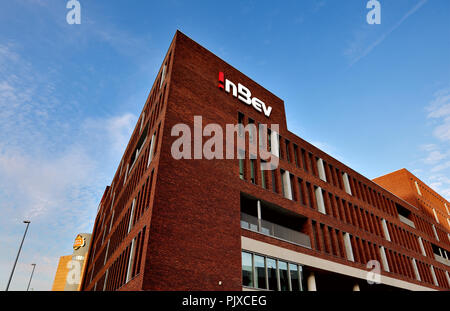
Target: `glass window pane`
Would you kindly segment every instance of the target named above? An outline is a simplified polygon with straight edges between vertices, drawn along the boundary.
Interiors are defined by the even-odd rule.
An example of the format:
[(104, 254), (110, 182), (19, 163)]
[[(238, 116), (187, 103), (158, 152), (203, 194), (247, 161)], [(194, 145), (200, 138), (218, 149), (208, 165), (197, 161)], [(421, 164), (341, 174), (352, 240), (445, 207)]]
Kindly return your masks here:
[(266, 185), (265, 174), (265, 170), (261, 170), (261, 178), (262, 188), (266, 189)]
[(300, 289), (300, 284), (298, 266), (295, 264), (289, 264), (290, 276), (291, 285), (292, 291), (299, 291)]
[(256, 183), (255, 172), (255, 160), (251, 159), (250, 161), (251, 171), (251, 181), (252, 183)]
[(265, 259), (264, 257), (255, 255), (254, 257), (255, 273), (255, 287), (258, 288), (262, 289), (266, 289), (266, 278), (265, 263)]
[(243, 286), (248, 286), (253, 287), (253, 283), (252, 254), (244, 252), (242, 252), (242, 278)]
[(267, 264), (268, 282), (269, 286), (269, 290), (278, 290), (277, 281), (276, 262), (276, 260), (268, 258), (267, 258), (266, 262)]
[(280, 290), (283, 291), (289, 291), (288, 271), (287, 264), (287, 263), (282, 261), (278, 261), (278, 265), (280, 281)]
[(241, 179), (244, 179), (244, 161), (243, 159), (239, 159), (239, 175)]

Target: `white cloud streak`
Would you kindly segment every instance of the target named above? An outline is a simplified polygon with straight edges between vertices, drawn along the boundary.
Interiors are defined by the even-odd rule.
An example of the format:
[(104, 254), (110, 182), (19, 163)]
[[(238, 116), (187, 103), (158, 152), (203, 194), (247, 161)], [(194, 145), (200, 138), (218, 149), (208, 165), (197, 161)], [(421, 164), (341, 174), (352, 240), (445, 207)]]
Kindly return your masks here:
[[(379, 45), (392, 33), (399, 27), (412, 15), (417, 11), (424, 5), (426, 4), (428, 0), (421, 0), (412, 8), (398, 21), (385, 33), (371, 44), (365, 49), (357, 56), (353, 58), (349, 66), (351, 67), (369, 54)], [(350, 48), (344, 53), (347, 55), (351, 55), (358, 51), (357, 45), (359, 44), (352, 42)]]

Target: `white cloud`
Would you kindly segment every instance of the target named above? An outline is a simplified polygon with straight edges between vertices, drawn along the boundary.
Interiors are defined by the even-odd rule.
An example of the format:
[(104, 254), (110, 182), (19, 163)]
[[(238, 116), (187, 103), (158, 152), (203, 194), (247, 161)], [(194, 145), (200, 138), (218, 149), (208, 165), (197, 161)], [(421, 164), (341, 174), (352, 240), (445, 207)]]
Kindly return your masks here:
[(444, 119), (442, 124), (436, 127), (436, 128), (433, 133), (435, 137), (436, 137), (443, 141), (450, 141), (450, 117), (448, 117)]
[(450, 199), (450, 177), (446, 177), (450, 175), (450, 91), (450, 87), (445, 87), (433, 94), (433, 98), (425, 108), (428, 113), (426, 118), (433, 120), (431, 132), (436, 139), (437, 143), (430, 143), (420, 146), (420, 150), (424, 153), (421, 160), (425, 166), (424, 170), (423, 177), (434, 190), (444, 197)]
[(113, 152), (122, 154), (125, 150), (127, 144), (137, 121), (137, 116), (131, 113), (124, 113), (123, 115), (115, 116), (105, 119), (93, 119), (91, 118), (86, 120), (83, 125), (83, 131), (90, 134), (92, 140), (95, 136), (98, 139), (103, 140), (107, 138), (111, 147), (110, 150)]
[(426, 152), (426, 156), (421, 160), (426, 164), (433, 165), (437, 164), (446, 159), (449, 157), (449, 152), (445, 153), (440, 150), (440, 147), (434, 144), (425, 144), (427, 145), (423, 145), (419, 148)]
[(434, 136), (443, 141), (450, 141), (450, 87), (438, 91), (434, 94), (434, 98), (427, 107), (428, 114), (428, 118), (437, 120), (439, 124), (433, 132)]
[(13, 280), (14, 289), (22, 289), (29, 276), (29, 263), (37, 262), (36, 275), (33, 280), (33, 289), (50, 290), (59, 256), (66, 255), (76, 234), (92, 230), (97, 206), (107, 184), (111, 182), (114, 170), (118, 165), (118, 157), (122, 155), (137, 119), (135, 115), (126, 112), (120, 115), (85, 118), (74, 109), (73, 101), (69, 102), (56, 86), (57, 73), (41, 73), (27, 59), (15, 52), (16, 48), (13, 44), (0, 44), (0, 213), (0, 233), (2, 249), (0, 256), (0, 283), (7, 281), (13, 260), (11, 256), (17, 252), (17, 247), (23, 233), (22, 220), (26, 218), (32, 221), (20, 262)]
[(431, 169), (431, 172), (441, 172), (449, 168), (450, 168), (450, 161), (446, 161), (448, 162), (444, 162), (439, 164), (435, 166)]

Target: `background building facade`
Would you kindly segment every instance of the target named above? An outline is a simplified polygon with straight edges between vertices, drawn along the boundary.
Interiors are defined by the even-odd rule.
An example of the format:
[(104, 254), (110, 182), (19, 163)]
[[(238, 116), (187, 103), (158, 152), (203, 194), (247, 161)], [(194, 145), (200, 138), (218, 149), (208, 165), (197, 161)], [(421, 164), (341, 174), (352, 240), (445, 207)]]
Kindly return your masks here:
[(71, 262), (72, 258), (72, 255), (68, 255), (66, 256), (62, 256), (60, 257), (58, 265), (53, 284), (52, 289), (52, 291), (64, 291), (66, 283), (67, 275), (69, 270), (68, 265), (70, 260)]
[(82, 279), (86, 265), (86, 259), (88, 255), (89, 245), (90, 247), (91, 234), (87, 233), (81, 233), (76, 236), (73, 246), (73, 254), (71, 255), (60, 257), (58, 267), (56, 272), (52, 291), (79, 291), (81, 287)]
[[(82, 286), (83, 290), (352, 290), (450, 289), (449, 266), (423, 252), (422, 244), (430, 239), (428, 230), (435, 223), (425, 212), (381, 187), (289, 131), (287, 127), (283, 101), (237, 70), (178, 31), (169, 48), (111, 185), (107, 187), (100, 203), (94, 226), (89, 259)], [(227, 124), (257, 125), (257, 132), (236, 130), (234, 139), (243, 134), (248, 143), (265, 143), (280, 163), (274, 170), (261, 170), (264, 161), (258, 155), (253, 159), (250, 149), (234, 150), (235, 154), (245, 152), (245, 159), (188, 159), (174, 160), (171, 151), (173, 142), (180, 137), (171, 136), (174, 126), (181, 123), (189, 125), (195, 135), (194, 116), (201, 116), (203, 125), (215, 123), (225, 129)], [(381, 284), (368, 284), (368, 271), (377, 271), (381, 276)], [(450, 241), (448, 237), (436, 242), (439, 247), (449, 250)], [(244, 104), (243, 97), (253, 98), (251, 104)], [(260, 130), (259, 124), (267, 124), (268, 128)], [(195, 141), (192, 136), (191, 141), (194, 150)]]
[(410, 203), (418, 209), (423, 211), (426, 221), (431, 221), (431, 226), (415, 215), (403, 215), (402, 220), (410, 224), (420, 226), (421, 230), (427, 235), (427, 239), (420, 242), (423, 244), (425, 254), (433, 258), (447, 266), (450, 266), (450, 254), (448, 244), (450, 237), (450, 203), (444, 198), (406, 169), (401, 169), (373, 180), (377, 183), (406, 201)]

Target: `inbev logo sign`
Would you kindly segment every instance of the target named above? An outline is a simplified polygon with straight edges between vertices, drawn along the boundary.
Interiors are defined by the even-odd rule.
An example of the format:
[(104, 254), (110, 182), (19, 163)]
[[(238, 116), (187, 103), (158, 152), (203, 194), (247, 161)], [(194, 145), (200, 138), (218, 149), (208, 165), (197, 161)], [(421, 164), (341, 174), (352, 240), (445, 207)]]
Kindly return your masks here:
[(243, 85), (239, 83), (237, 85), (229, 80), (224, 78), (224, 73), (219, 71), (219, 82), (218, 87), (228, 93), (232, 93), (233, 96), (238, 98), (239, 100), (248, 105), (251, 106), (260, 113), (264, 113), (265, 117), (270, 117), (272, 111), (272, 107), (268, 106), (261, 100), (255, 97), (252, 97), (252, 93), (248, 88)]

